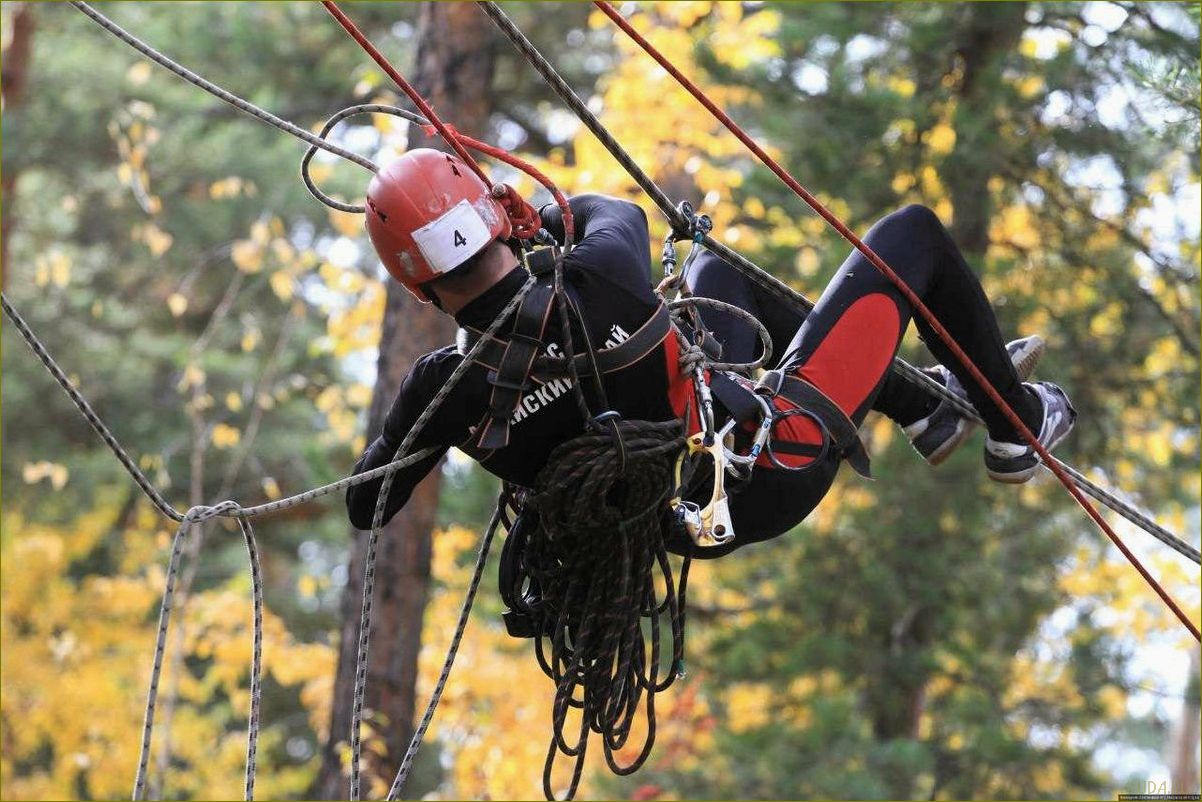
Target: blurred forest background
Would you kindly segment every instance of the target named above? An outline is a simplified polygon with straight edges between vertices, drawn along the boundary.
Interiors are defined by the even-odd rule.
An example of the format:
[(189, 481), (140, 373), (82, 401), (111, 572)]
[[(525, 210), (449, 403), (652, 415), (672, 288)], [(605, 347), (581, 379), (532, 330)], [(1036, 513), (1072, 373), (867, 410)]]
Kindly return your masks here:
[[(1019, 488), (990, 484), (980, 465), (979, 440), (933, 471), (883, 419), (866, 423), (877, 482), (845, 473), (821, 508), (792, 534), (695, 568), (690, 585), (688, 677), (661, 698), (659, 743), (645, 769), (617, 779), (591, 759), (582, 798), (1109, 798), (1119, 790), (1198, 791), (1198, 649), (1183, 629), (1050, 478)], [(1008, 334), (1040, 332), (1051, 344), (1040, 373), (1066, 385), (1083, 418), (1063, 457), (1137, 500), (1197, 545), (1199, 531), (1199, 6), (1173, 3), (643, 3), (622, 5), (631, 19), (857, 231), (903, 203), (924, 202), (942, 216), (981, 274)], [(233, 498), (249, 505), (345, 476), (416, 354), (448, 340), (446, 325), (389, 286), (355, 216), (330, 212), (306, 194), (296, 172), (303, 146), (147, 63), (67, 5), (3, 2), (3, 288), (175, 506)], [(0, 795), (10, 799), (116, 798), (129, 794), (171, 526), (155, 513), (5, 321), (3, 335), (2, 689)], [(671, 196), (692, 200), (715, 219), (717, 235), (814, 299), (848, 249), (587, 3), (506, 3), (506, 9)], [(348, 645), (357, 617), (362, 534), (350, 531), (339, 498), (327, 497), (257, 524), (267, 585), (266, 678), (258, 792), (264, 799), (342, 796), (349, 707)], [(658, 240), (664, 223), (618, 167), (470, 3), (350, 4), (347, 11), (458, 128), (536, 159), (567, 192), (605, 191), (645, 203)], [(383, 793), (438, 670), (496, 487), (488, 475), (453, 457), (384, 534), (367, 726), (369, 793)], [(241, 796), (251, 624), (245, 549), (236, 530), (217, 522), (191, 541), (169, 647), (152, 767), (151, 790), (168, 798)], [(306, 127), (355, 102), (398, 102), (389, 82), (315, 3), (106, 3), (104, 13), (212, 80)], [(492, 570), (407, 795), (435, 798), (535, 798), (547, 742), (551, 690), (526, 643), (505, 636)], [(393, 119), (361, 117), (339, 127), (337, 140), (381, 161), (426, 138)], [(1198, 621), (1198, 568), (1127, 527), (1119, 530)], [(319, 155), (317, 179), (349, 200), (361, 197), (366, 174)], [(904, 355), (927, 360), (916, 340)]]

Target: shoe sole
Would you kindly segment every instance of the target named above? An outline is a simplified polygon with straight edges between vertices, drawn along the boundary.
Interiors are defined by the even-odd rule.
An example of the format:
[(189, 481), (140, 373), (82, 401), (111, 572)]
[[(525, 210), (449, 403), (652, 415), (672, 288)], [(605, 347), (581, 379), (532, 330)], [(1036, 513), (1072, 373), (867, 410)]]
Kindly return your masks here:
[[(1040, 335), (1031, 335), (1020, 349), (1011, 355), (1012, 363), (1021, 380), (1025, 381), (1030, 377), (1044, 352), (1046, 343)], [(976, 423), (967, 419), (961, 419), (958, 431), (927, 457), (926, 461), (933, 466), (941, 465), (974, 431)]]
[[(987, 474), (992, 480), (1006, 484), (1024, 484), (1032, 478), (1042, 464), (1042, 460), (1036, 452), (1033, 456), (1036, 460), (1033, 466), (1016, 473), (997, 473), (987, 468)], [(1062, 435), (1044, 447), (1050, 452), (1071, 433), (1073, 427), (1070, 426)]]

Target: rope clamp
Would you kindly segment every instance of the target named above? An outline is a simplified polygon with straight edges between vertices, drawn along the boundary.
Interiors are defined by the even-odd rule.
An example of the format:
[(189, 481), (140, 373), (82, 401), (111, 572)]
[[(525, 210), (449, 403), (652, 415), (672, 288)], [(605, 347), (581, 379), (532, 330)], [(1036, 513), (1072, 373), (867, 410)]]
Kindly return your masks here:
[[(714, 462), (714, 473), (713, 488), (709, 504), (699, 511), (700, 527), (696, 533), (689, 531), (695, 544), (703, 548), (723, 545), (734, 539), (735, 535), (724, 485), (727, 460), (723, 443), (714, 439), (712, 432), (707, 434), (697, 433), (688, 437), (686, 443), (691, 454), (707, 453)], [(711, 445), (704, 444), (707, 438), (711, 439)]]
[[(661, 291), (675, 285), (676, 281), (670, 281), (678, 264), (678, 258), (674, 242), (685, 240), (690, 240), (695, 244), (701, 243), (713, 228), (712, 219), (707, 215), (698, 215), (690, 202), (686, 200), (679, 202), (676, 208), (676, 218), (670, 221), (670, 228), (664, 239), (661, 257), (665, 279), (660, 284)], [(682, 274), (687, 273), (687, 268), (694, 258), (697, 251), (693, 248), (687, 258)]]

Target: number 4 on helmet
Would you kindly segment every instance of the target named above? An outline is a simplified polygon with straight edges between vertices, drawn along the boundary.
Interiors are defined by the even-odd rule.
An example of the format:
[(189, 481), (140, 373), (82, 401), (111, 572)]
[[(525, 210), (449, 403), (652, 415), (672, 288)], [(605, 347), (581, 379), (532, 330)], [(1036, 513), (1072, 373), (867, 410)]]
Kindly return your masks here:
[(485, 183), (453, 155), (423, 148), (411, 150), (379, 171), (370, 183), (367, 193), (366, 227), (374, 247), (389, 273), (422, 303), (430, 301), (422, 285), (461, 266), (493, 241), (510, 237), (512, 225), (506, 209)]

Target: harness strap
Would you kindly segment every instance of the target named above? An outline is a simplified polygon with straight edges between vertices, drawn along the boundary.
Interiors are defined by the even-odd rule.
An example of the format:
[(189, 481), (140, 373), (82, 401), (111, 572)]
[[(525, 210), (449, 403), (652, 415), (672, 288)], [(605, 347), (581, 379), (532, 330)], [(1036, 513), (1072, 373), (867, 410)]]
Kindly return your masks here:
[[(671, 318), (668, 308), (661, 304), (650, 318), (626, 340), (611, 348), (594, 351), (597, 369), (603, 374), (613, 373), (629, 367), (647, 356), (666, 339), (671, 330)], [(556, 357), (544, 354), (539, 354), (534, 357), (529, 374), (532, 379), (542, 382), (569, 375), (568, 360), (564, 357)], [(490, 337), (477, 355), (474, 361), (492, 370), (497, 370), (507, 350), (507, 339)], [(481, 333), (473, 329), (460, 329), (460, 352), (473, 345), (480, 339)], [(588, 354), (576, 354), (574, 360), (578, 375), (593, 370)]]
[(711, 393), (734, 419), (741, 424), (750, 422), (757, 423), (763, 411), (753, 392), (730, 375), (721, 371), (710, 371), (709, 381)]
[[(771, 396), (779, 395), (803, 410), (819, 424), (839, 455), (864, 477), (871, 478), (869, 458), (858, 435), (858, 429), (838, 405), (817, 387), (804, 379), (778, 371), (768, 371), (754, 389), (726, 372), (714, 371), (710, 373), (710, 389), (713, 395), (738, 423), (757, 423), (762, 413), (761, 407), (755, 400), (756, 392)], [(806, 444), (795, 444), (774, 441), (771, 448), (778, 453), (800, 456), (816, 456), (822, 452), (821, 446)]]
[(505, 447), (509, 440), (510, 419), (526, 388), (534, 360), (543, 346), (543, 337), (550, 314), (555, 289), (548, 283), (541, 281), (523, 299), (516, 312), (513, 330), (506, 338), (496, 366), (489, 371), (488, 378), (492, 391), (488, 410), (481, 422), (475, 444), (483, 450), (493, 450)]
[(780, 390), (780, 395), (815, 416), (830, 436), (838, 453), (863, 477), (871, 478), (869, 457), (858, 435), (858, 428), (836, 403), (812, 383), (793, 375), (785, 375)]

